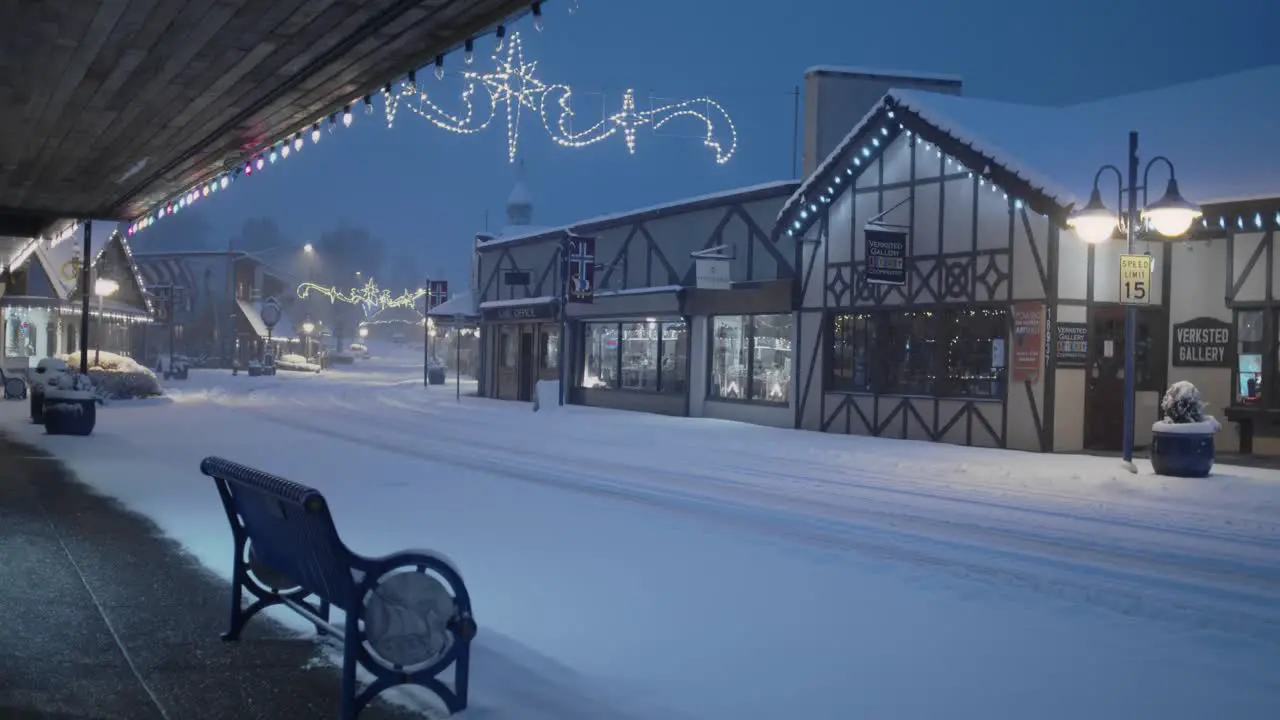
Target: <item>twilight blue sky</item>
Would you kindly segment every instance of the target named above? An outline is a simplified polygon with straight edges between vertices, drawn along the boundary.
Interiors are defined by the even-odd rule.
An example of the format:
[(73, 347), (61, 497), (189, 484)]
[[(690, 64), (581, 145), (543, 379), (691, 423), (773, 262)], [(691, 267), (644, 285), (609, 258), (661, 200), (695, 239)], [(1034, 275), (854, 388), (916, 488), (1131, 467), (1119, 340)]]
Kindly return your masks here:
[[(520, 145), (525, 177), (535, 202), (535, 225), (551, 225), (791, 176), (792, 92), (808, 66), (823, 64), (958, 74), (964, 78), (966, 95), (1027, 102), (1060, 103), (1121, 93), (1279, 62), (1280, 5), (1259, 0), (1079, 0), (1069, 3), (1016, 0), (897, 0), (893, 3), (846, 0), (805, 0), (789, 3), (754, 0), (580, 0), (576, 14), (567, 13), (568, 0), (548, 0), (544, 33), (536, 33), (526, 19), (519, 24), (527, 59), (536, 60), (542, 81), (572, 85), (582, 117), (598, 118), (604, 104), (614, 111), (627, 87), (635, 88), (642, 108), (650, 96), (671, 98), (712, 97), (728, 108), (739, 133), (738, 155), (723, 166), (693, 138), (695, 125), (672, 126), (670, 135), (639, 132), (636, 155), (628, 155), (621, 137), (584, 149), (561, 148), (548, 140), (538, 117), (525, 114)], [(300, 244), (345, 221), (385, 240), (388, 259), (412, 259), (423, 271), (465, 282), (473, 233), (484, 229), (486, 210), (491, 230), (499, 228), (515, 171), (506, 161), (505, 119), (479, 135), (462, 136), (439, 129), (405, 110), (388, 131), (379, 97), (373, 116), (357, 111), (354, 123), (265, 172), (239, 181), (228, 192), (185, 212), (208, 222), (207, 244), (222, 247), (248, 217), (273, 216), (289, 239)], [(158, 223), (135, 242), (150, 248), (179, 248), (184, 242), (165, 226), (182, 227), (181, 217)], [(489, 68), (492, 37), (477, 40), (476, 69)], [(428, 69), (418, 79), (430, 91), (438, 82)], [(461, 68), (461, 53), (453, 54), (445, 66)], [(436, 95), (442, 105), (457, 93)], [(1224, 115), (1249, 108), (1223, 108)], [(456, 78), (443, 83), (460, 89)]]

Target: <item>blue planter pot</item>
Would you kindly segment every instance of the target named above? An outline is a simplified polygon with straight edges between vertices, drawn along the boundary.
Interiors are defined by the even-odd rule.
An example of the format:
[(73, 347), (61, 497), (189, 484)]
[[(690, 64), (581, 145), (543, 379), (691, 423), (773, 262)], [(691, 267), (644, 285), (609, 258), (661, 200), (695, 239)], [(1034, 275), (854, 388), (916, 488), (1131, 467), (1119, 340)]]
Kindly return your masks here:
[(1153, 431), (1153, 439), (1151, 449), (1151, 459), (1154, 471), (1161, 475), (1180, 477), (1201, 478), (1209, 475), (1213, 466), (1215, 457), (1214, 440), (1214, 433), (1172, 433)]
[(43, 417), (46, 433), (52, 435), (89, 436), (96, 426), (96, 401), (91, 399), (50, 399), (46, 397), (43, 412)]
[(446, 381), (446, 374), (444, 368), (440, 367), (433, 367), (428, 369), (428, 382), (432, 385), (443, 385)]

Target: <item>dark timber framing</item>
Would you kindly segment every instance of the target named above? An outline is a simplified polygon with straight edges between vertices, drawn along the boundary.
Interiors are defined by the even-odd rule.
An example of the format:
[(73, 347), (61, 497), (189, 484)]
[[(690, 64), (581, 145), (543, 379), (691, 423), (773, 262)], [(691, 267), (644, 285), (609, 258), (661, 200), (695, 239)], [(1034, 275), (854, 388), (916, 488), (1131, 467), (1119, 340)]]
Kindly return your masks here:
[(0, 93), (10, 111), (0, 118), (0, 234), (34, 236), (46, 231), (54, 218), (131, 219), (241, 163), (253, 153), (335, 113), (478, 35), (525, 12), (533, 0), (233, 0), (215, 3), (196, 0), (116, 0), (112, 2), (22, 2), (6, 4), (0, 28), (0, 46), (8, 62), (0, 68)]
[[(1010, 308), (1018, 300), (1042, 301), (1046, 308), (1045, 332), (1050, 332), (1057, 295), (1059, 229), (1069, 212), (1041, 190), (963, 141), (889, 99), (863, 122), (801, 188), (779, 215), (778, 227), (799, 239), (796, 264), (804, 268), (797, 280), (798, 327), (810, 327), (810, 332), (798, 332), (796, 426), (803, 427), (810, 403), (817, 402), (820, 431), (943, 440), (963, 424), (963, 443), (1009, 447), (1009, 401), (1012, 393), (1026, 394), (1039, 451), (1053, 449), (1054, 383), (1055, 362), (1051, 352), (1043, 373), (1043, 396), (1039, 403), (1030, 381), (1016, 386), (1006, 380), (1001, 397), (988, 399), (827, 391), (825, 384), (831, 361), (829, 328), (833, 316), (842, 313), (886, 311), (937, 311), (970, 307)], [(853, 237), (831, 237), (831, 209), (842, 194), (875, 195), (877, 211), (884, 213), (886, 192), (907, 192), (910, 222), (906, 285), (875, 285), (865, 282), (865, 261), (850, 253), (850, 261), (831, 261), (831, 243), (853, 243)], [(989, 182), (1008, 192), (1007, 242), (1001, 247), (979, 248), (980, 199)], [(968, 250), (958, 250), (947, 244), (947, 185), (967, 180), (972, 183)], [(937, 229), (937, 252), (915, 255), (917, 189), (937, 184)], [(883, 157), (905, 131), (909, 133), (910, 177), (905, 181), (885, 182)], [(1014, 292), (1014, 254), (1027, 251), (1042, 294), (1018, 298)], [(939, 156), (936, 176), (916, 177), (923, 141), (968, 167), (982, 172), (948, 172), (944, 158)], [(851, 228), (855, 235), (869, 218), (857, 218), (857, 203), (851, 202)], [(1032, 212), (1048, 217), (1044, 230), (1032, 229)], [(859, 179), (874, 168), (876, 180), (859, 184)], [(822, 254), (822, 272), (818, 271), (818, 247)], [(1012, 311), (1006, 337), (1012, 337)], [(1020, 229), (1027, 241), (1015, 242)]]

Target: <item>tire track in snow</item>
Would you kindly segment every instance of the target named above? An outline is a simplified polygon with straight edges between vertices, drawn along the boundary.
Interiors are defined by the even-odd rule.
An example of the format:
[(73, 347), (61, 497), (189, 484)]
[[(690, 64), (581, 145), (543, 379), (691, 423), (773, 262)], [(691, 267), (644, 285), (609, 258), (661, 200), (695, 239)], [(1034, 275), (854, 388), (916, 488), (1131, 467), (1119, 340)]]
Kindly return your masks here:
[[(1142, 553), (1120, 563), (1112, 546), (1080, 543), (1081, 538), (1047, 537), (1023, 530), (976, 525), (907, 513), (901, 509), (843, 508), (835, 518), (820, 505), (800, 498), (782, 497), (748, 484), (729, 485), (729, 496), (673, 492), (673, 486), (631, 479), (620, 483), (602, 475), (568, 470), (561, 456), (479, 442), (473, 438), (425, 437), (419, 428), (388, 423), (385, 415), (370, 411), (367, 405), (345, 408), (342, 430), (315, 421), (315, 398), (289, 398), (292, 405), (311, 408), (309, 420), (255, 406), (252, 412), (298, 429), (431, 462), (726, 522), (755, 532), (763, 531), (820, 547), (871, 554), (883, 558), (937, 567), (1004, 585), (1020, 585), (1128, 613), (1148, 615), (1280, 641), (1280, 618), (1276, 617), (1278, 593), (1274, 582), (1257, 582), (1249, 569), (1231, 572), (1198, 566), (1204, 559), (1177, 555), (1178, 564), (1161, 567), (1162, 558)], [(414, 439), (411, 447), (381, 438), (351, 435), (351, 411), (378, 424), (379, 429)], [(633, 470), (673, 480), (676, 488), (689, 487), (691, 479), (712, 487), (725, 485), (720, 478), (631, 466)], [(745, 499), (765, 500), (765, 509), (741, 502)]]

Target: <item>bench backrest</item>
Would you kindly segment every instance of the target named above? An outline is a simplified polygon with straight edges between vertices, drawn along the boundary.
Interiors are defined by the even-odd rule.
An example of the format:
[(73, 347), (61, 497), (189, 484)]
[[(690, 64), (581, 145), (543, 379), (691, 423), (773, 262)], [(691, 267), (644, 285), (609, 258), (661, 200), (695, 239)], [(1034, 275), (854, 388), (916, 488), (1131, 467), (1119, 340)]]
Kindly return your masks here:
[(229, 516), (241, 522), (255, 557), (275, 571), (340, 608), (347, 609), (355, 591), (350, 552), (340, 539), (323, 495), (316, 489), (221, 458), (210, 457), (201, 462), (201, 472), (214, 479)]

